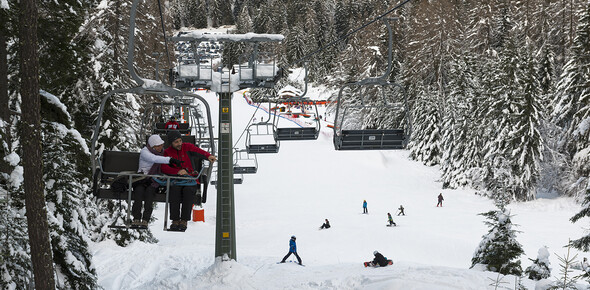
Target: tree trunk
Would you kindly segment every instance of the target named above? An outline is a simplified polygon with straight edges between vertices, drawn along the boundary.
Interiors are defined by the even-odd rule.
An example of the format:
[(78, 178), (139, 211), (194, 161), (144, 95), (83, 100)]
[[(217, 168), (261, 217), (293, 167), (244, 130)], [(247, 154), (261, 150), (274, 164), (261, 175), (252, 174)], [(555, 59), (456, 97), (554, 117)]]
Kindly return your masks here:
[(10, 114), (8, 104), (9, 106), (8, 93), (7, 57), (6, 42), (6, 34), (7, 20), (6, 13), (3, 8), (0, 12), (0, 118), (6, 121), (9, 119)]
[[(9, 107), (8, 88), (7, 61), (6, 38), (7, 17), (4, 9), (0, 9), (0, 118), (6, 122), (9, 121), (10, 114)], [(0, 161), (0, 173), (10, 173), (10, 168), (7, 162), (2, 158)], [(11, 144), (9, 129), (8, 125), (6, 132), (0, 132), (0, 138), (6, 140), (7, 144)], [(8, 155), (4, 148), (0, 148), (0, 155), (4, 156)]]
[(23, 149), (24, 183), (26, 211), (32, 265), (36, 289), (55, 289), (54, 273), (46, 210), (44, 196), (42, 174), (42, 156), (41, 151), (39, 77), (39, 70), (37, 32), (37, 8), (35, 0), (21, 0), (20, 21), (20, 50), (21, 54), (20, 61), (22, 112), (22, 121), (21, 141)]

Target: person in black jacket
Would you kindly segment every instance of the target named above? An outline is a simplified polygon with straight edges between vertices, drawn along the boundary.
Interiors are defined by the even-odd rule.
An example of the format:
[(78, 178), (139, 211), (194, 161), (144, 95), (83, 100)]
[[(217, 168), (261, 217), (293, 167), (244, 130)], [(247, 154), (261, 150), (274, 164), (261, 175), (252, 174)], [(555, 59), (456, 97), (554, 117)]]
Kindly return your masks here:
[(373, 253), (375, 257), (372, 262), (373, 265), (378, 265), (382, 267), (389, 265), (387, 260), (382, 254), (375, 250)]
[(328, 219), (325, 219), (325, 223), (323, 223), (323, 225), (319, 228), (321, 229), (325, 229), (323, 228), (327, 229), (331, 227), (329, 222)]

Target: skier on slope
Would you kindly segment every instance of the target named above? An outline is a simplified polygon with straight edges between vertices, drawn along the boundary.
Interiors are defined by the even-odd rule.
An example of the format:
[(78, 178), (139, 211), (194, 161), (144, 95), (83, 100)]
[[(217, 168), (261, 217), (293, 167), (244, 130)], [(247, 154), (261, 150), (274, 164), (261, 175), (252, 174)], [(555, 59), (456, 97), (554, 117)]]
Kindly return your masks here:
[(367, 202), (365, 199), (363, 202), (363, 214), (368, 214)]
[(404, 208), (403, 205), (400, 205), (399, 209), (398, 207), (399, 213), (396, 215), (400, 216), (398, 215), (403, 215), (405, 216)]
[(438, 200), (437, 207), (439, 207), (439, 204), (441, 208), (443, 206), (442, 203), (444, 199), (442, 195), (442, 194), (441, 192), (438, 196)]
[(293, 235), (290, 240), (289, 245), (290, 245), (289, 252), (282, 260), (280, 263), (285, 263), (286, 259), (292, 254), (293, 254), (296, 256), (299, 265), (302, 265), (302, 263), (301, 259), (297, 253), (296, 246), (296, 237)]

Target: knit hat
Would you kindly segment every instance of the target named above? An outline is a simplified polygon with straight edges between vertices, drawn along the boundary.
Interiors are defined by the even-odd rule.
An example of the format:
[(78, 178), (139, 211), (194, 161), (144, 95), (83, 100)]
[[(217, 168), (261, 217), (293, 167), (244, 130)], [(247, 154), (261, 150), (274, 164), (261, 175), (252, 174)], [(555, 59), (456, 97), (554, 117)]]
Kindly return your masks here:
[(148, 145), (151, 147), (157, 146), (161, 145), (165, 143), (159, 135), (153, 134), (155, 135), (150, 136), (148, 140)]
[(175, 130), (170, 130), (167, 134), (167, 139), (169, 144), (171, 144), (176, 140), (179, 138), (181, 138), (181, 135), (179, 131)]

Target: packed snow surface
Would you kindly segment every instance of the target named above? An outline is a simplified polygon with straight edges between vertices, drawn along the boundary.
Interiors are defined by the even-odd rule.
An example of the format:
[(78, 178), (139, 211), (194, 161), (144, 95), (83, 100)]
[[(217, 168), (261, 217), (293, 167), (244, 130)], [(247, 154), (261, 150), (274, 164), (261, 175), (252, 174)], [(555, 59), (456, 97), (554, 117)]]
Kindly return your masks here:
[[(316, 141), (282, 141), (279, 154), (257, 154), (258, 173), (244, 176), (244, 183), (235, 187), (237, 262), (215, 260), (216, 189), (211, 185), (205, 209), (205, 222), (190, 222), (185, 233), (163, 231), (164, 207), (161, 203), (153, 213), (157, 220), (149, 226), (160, 242), (153, 244), (135, 242), (127, 247), (118, 247), (112, 240), (91, 245), (100, 285), (106, 289), (423, 289), (493, 289), (492, 282), (501, 279), (501, 286), (514, 290), (515, 277), (469, 268), (474, 251), (488, 229), (479, 213), (495, 209), (493, 202), (476, 194), (472, 189), (453, 190), (441, 189), (438, 167), (428, 167), (410, 160), (407, 151), (336, 152), (333, 147), (330, 129), (322, 121), (322, 132)], [(588, 224), (587, 218), (573, 225), (568, 219), (581, 208), (572, 198), (558, 198), (511, 204), (509, 208), (518, 231), (517, 239), (523, 246), (526, 254), (521, 257), (523, 270), (533, 263), (526, 258), (537, 259), (539, 247), (548, 246), (553, 278), (539, 282), (523, 279), (522, 284), (528, 289), (544, 289), (559, 276), (559, 256), (565, 256), (567, 240), (582, 237)], [(246, 138), (238, 139), (255, 111), (256, 118), (268, 120), (267, 107), (248, 104), (239, 92), (233, 98), (233, 142), (243, 150)], [(297, 249), (305, 268), (291, 262), (277, 264), (289, 250), (289, 237), (297, 236)], [(371, 260), (375, 249), (395, 263), (385, 268), (365, 268), (362, 262)], [(217, 124), (218, 100), (214, 93), (203, 93), (213, 112), (214, 124)], [(388, 211), (392, 214), (397, 227), (386, 227)], [(333, 226), (326, 230), (318, 230), (326, 218)], [(438, 193), (444, 196), (444, 207), (436, 207)], [(367, 200), (369, 214), (362, 214), (362, 200)], [(396, 216), (400, 204), (404, 206), (406, 216)], [(586, 289), (587, 283), (581, 282), (578, 289)], [(580, 253), (578, 261), (585, 255)]]

